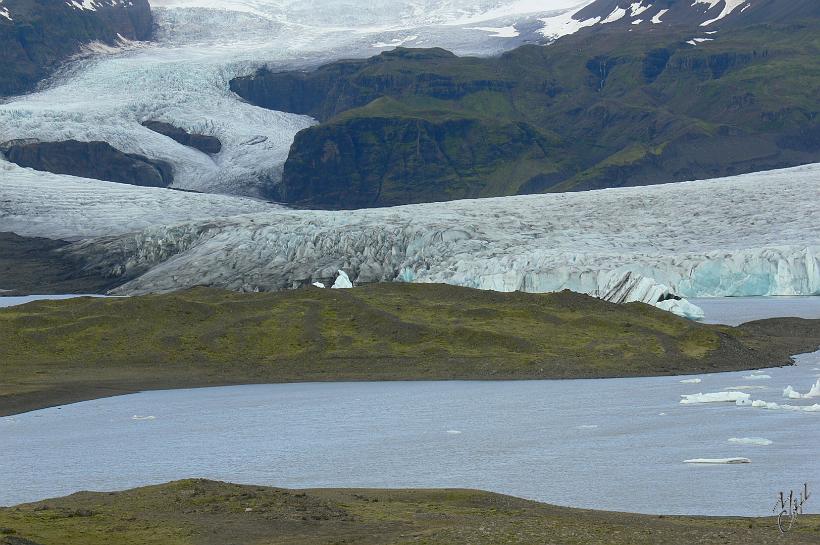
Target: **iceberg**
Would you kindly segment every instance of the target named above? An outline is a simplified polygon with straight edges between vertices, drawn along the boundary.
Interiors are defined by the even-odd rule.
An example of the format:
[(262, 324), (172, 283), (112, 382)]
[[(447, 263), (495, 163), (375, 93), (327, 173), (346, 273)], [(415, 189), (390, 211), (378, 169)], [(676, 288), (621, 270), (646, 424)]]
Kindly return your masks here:
[[(277, 209), (222, 218), (153, 226), (134, 232), (79, 242), (66, 250), (88, 266), (115, 277), (138, 271), (135, 278), (114, 291), (118, 294), (140, 294), (171, 291), (203, 284), (238, 290), (278, 290), (330, 279), (338, 269), (344, 269), (353, 283), (387, 282), (442, 283), (495, 291), (552, 292), (567, 289), (619, 302), (639, 301), (656, 305), (688, 297), (820, 294), (820, 232), (813, 200), (805, 197), (815, 191), (820, 177), (820, 164), (714, 180), (564, 194), (549, 194), (470, 200), (340, 212)], [(22, 198), (17, 190), (0, 201), (0, 229), (4, 228), (4, 214)], [(679, 211), (680, 201), (699, 211), (698, 223)], [(761, 208), (761, 199), (778, 205)], [(50, 228), (45, 221), (40, 233)]]
[(767, 374), (753, 374), (745, 376), (742, 378), (749, 380), (767, 380), (773, 378), (769, 375)]
[(742, 402), (750, 398), (750, 394), (736, 391), (725, 391), (721, 392), (688, 394), (681, 395), (680, 404), (696, 404), (722, 402)]
[(685, 384), (698, 384), (702, 382), (702, 379), (698, 378), (691, 378), (689, 379), (684, 379), (679, 381), (680, 383)]
[(802, 394), (793, 389), (791, 385), (786, 387), (783, 392), (783, 397), (791, 399), (807, 399), (820, 397), (820, 379), (818, 379), (815, 384), (813, 384), (808, 393)]
[(337, 278), (333, 285), (332, 284), (332, 289), (348, 289), (354, 287), (348, 276), (344, 271), (340, 270), (339, 269)]

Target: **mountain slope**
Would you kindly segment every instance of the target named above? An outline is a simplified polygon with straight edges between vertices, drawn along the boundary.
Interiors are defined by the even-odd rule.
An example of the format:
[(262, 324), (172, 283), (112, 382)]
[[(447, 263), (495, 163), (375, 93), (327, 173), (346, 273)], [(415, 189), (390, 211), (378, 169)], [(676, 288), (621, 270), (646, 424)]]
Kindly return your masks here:
[(146, 40), (151, 36), (153, 22), (148, 0), (88, 0), (68, 2), (49, 0), (0, 0), (0, 59), (0, 96), (19, 94), (32, 90), (38, 81), (50, 74), (60, 63), (81, 50), (82, 46), (95, 41), (113, 45), (129, 40)]
[(717, 37), (671, 28), (659, 33), (646, 28), (627, 33), (614, 27), (564, 37), (547, 47), (525, 46), (493, 59), (460, 58), (441, 50), (396, 49), (364, 61), (340, 61), (308, 73), (263, 71), (231, 81), (232, 90), (259, 106), (312, 115), (324, 123), (298, 133), (286, 163), (278, 198), (299, 205), (327, 208), (352, 208), (550, 191), (561, 191), (682, 181), (777, 168), (820, 160), (820, 107), (815, 96), (820, 83), (820, 20), (809, 19), (787, 25), (765, 25), (722, 31)]
[(722, 28), (734, 28), (762, 23), (790, 23), (796, 20), (813, 17), (820, 17), (820, 3), (813, 0), (614, 0), (596, 0), (572, 14), (572, 20), (583, 23), (583, 28), (594, 30), (603, 26), (633, 28), (641, 26), (682, 27), (693, 29), (700, 28), (710, 31)]

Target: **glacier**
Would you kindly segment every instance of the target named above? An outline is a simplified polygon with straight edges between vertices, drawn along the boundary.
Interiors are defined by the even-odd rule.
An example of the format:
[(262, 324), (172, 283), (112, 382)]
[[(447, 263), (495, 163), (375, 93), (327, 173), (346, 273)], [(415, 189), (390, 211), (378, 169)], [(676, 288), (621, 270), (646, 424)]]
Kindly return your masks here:
[(332, 284), (341, 269), (357, 284), (385, 281), (441, 283), (498, 291), (552, 292), (567, 289), (621, 302), (640, 300), (653, 304), (689, 297), (793, 295), (820, 295), (820, 226), (816, 220), (820, 164), (726, 178), (643, 187), (459, 201), (341, 212), (277, 209), (225, 218), (152, 226), (136, 232), (81, 241), (68, 248), (96, 271), (130, 280), (114, 293), (135, 294), (170, 291), (204, 284), (242, 291), (275, 290), (304, 286), (314, 282)]
[[(383, 0), (369, 2), (365, 10), (346, 0), (155, 0), (151, 3), (157, 29), (154, 43), (123, 43), (118, 47), (103, 47), (93, 44), (35, 93), (0, 101), (0, 142), (17, 139), (105, 141), (119, 150), (170, 163), (174, 168), (174, 188), (259, 197), (271, 195), (271, 187), (281, 180), (283, 166), (296, 133), (317, 123), (310, 117), (267, 110), (247, 103), (228, 90), (231, 78), (250, 74), (265, 64), (276, 70), (308, 68), (343, 58), (365, 58), (380, 52), (383, 46), (444, 47), (461, 54), (493, 55), (535, 39), (535, 28), (497, 36), (475, 28), (479, 26), (502, 29), (568, 9), (578, 2), (571, 0)], [(193, 133), (215, 136), (224, 144), (221, 152), (213, 157), (180, 144), (141, 125), (147, 119), (166, 122)], [(17, 175), (12, 171), (1, 173), (5, 178)]]
[(14, 232), (22, 236), (72, 240), (108, 235), (123, 234), (154, 226), (278, 209), (283, 207), (254, 199), (212, 194), (198, 194), (158, 188), (142, 187), (35, 171), (0, 160), (0, 232)]

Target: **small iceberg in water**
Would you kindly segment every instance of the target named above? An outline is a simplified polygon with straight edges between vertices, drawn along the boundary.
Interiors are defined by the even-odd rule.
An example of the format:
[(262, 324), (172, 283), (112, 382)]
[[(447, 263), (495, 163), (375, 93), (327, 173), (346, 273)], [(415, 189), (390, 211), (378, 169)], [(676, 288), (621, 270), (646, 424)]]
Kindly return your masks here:
[(680, 383), (685, 384), (698, 384), (702, 382), (702, 379), (698, 378), (692, 378), (688, 379), (680, 380)]
[(818, 379), (816, 383), (811, 387), (808, 393), (802, 394), (792, 388), (791, 384), (785, 388), (783, 392), (783, 397), (790, 399), (808, 399), (820, 397), (820, 379)]
[(773, 378), (770, 375), (766, 374), (753, 374), (751, 375), (745, 376), (742, 378), (749, 380), (764, 380)]
[(133, 417), (132, 415), (132, 420), (139, 421), (150, 420), (154, 420), (157, 418), (154, 416), (146, 416), (134, 415)]

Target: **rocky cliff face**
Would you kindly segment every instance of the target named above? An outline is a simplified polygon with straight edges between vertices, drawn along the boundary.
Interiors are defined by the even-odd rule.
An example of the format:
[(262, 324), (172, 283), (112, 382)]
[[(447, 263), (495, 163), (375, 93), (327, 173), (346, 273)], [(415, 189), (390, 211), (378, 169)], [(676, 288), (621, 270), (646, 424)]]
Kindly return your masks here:
[(552, 191), (570, 191), (689, 180), (730, 175), (820, 161), (820, 119), (815, 92), (820, 85), (817, 67), (820, 49), (820, 21), (809, 19), (785, 25), (763, 25), (722, 31), (707, 42), (693, 42), (691, 30), (621, 32), (617, 29), (567, 36), (547, 47), (526, 46), (492, 59), (460, 58), (441, 50), (397, 50), (363, 61), (342, 61), (311, 72), (276, 73), (265, 71), (232, 81), (233, 90), (256, 105), (313, 116), (325, 123), (299, 132), (291, 148), (277, 198), (296, 204), (326, 208), (354, 208)]
[(422, 119), (381, 117), (352, 118), (298, 133), (285, 168), (281, 199), (286, 202), (330, 209), (346, 209), (425, 202), (480, 197), (495, 186), (507, 182), (497, 174), (512, 162), (548, 161), (550, 152), (550, 139), (525, 123), (495, 124), (472, 119), (453, 119), (434, 122)]
[(52, 0), (1, 0), (0, 8), (0, 96), (19, 94), (32, 90), (39, 81), (48, 75), (63, 61), (80, 51), (83, 45), (97, 41), (112, 45), (128, 40), (148, 40), (151, 35), (153, 22), (148, 0), (85, 0), (81, 2), (67, 2)]
[(162, 161), (152, 160), (139, 155), (123, 153), (104, 142), (82, 142), (70, 140), (59, 142), (11, 142), (0, 146), (0, 150), (8, 160), (21, 166), (49, 172), (149, 187), (169, 187), (173, 181), (173, 171), (172, 166)]

